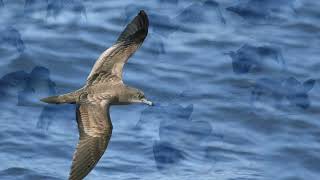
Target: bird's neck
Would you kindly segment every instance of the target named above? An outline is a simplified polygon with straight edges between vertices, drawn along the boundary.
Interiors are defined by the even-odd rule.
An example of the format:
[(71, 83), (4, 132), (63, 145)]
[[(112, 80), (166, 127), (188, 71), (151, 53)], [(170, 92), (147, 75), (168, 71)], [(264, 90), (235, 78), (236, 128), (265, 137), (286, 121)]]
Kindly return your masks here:
[(113, 104), (120, 105), (127, 105), (131, 103), (129, 99), (130, 99), (129, 96), (130, 98), (130, 94), (131, 90), (130, 92), (131, 87), (124, 85), (117, 88), (117, 96), (116, 94), (117, 98), (116, 96), (115, 101)]

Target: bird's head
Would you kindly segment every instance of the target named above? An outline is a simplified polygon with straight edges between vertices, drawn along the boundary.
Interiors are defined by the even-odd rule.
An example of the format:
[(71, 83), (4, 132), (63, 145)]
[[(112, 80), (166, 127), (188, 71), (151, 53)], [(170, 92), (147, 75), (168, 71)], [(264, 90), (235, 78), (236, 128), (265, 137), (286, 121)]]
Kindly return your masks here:
[(133, 88), (129, 87), (129, 89), (128, 87), (125, 93), (126, 95), (120, 99), (118, 100), (123, 101), (127, 101), (129, 103), (142, 103), (152, 106), (153, 104), (152, 102), (147, 100), (143, 92), (140, 90)]

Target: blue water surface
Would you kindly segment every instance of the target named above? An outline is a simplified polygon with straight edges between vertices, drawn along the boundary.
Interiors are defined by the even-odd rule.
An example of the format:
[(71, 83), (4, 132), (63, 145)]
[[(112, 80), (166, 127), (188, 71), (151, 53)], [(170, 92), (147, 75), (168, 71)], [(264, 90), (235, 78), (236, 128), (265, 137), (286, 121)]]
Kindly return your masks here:
[(13, 180), (33, 180), (37, 179), (60, 180), (68, 178), (73, 153), (78, 141), (78, 135), (74, 105), (50, 105), (42, 103), (38, 99), (52, 95), (66, 93), (82, 87), (95, 61), (104, 50), (113, 44), (127, 23), (143, 8), (149, 16), (150, 24), (149, 34), (143, 45), (124, 67), (124, 83), (141, 89), (157, 105), (150, 107), (140, 104), (111, 107), (111, 116), (114, 128), (112, 137), (106, 152), (95, 168), (85, 179), (92, 180), (112, 179), (116, 180), (151, 179), (195, 180), (317, 180), (320, 175), (320, 150), (319, 93), (320, 2), (313, 0), (156, 0), (104, 0), (0, 0), (0, 145), (0, 179)]

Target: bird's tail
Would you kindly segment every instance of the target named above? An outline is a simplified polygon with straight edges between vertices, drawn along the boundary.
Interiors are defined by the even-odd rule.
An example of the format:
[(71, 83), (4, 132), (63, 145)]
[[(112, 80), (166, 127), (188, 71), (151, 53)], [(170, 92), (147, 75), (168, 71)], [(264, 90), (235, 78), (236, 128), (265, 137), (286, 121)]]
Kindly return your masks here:
[(76, 103), (79, 93), (77, 92), (78, 91), (74, 92), (66, 94), (54, 96), (52, 96), (41, 99), (41, 101), (46, 103), (53, 104), (60, 104), (67, 103), (72, 104)]

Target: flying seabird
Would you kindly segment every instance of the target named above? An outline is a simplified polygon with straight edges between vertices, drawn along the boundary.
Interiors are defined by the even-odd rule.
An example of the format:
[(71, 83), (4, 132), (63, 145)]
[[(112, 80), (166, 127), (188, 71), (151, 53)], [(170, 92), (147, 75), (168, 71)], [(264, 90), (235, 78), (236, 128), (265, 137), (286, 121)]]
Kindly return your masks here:
[(142, 9), (137, 16), (131, 21), (120, 35), (115, 44), (102, 53), (94, 65), (83, 88), (67, 94), (56, 96), (52, 96), (40, 100), (44, 102), (54, 104), (60, 104), (65, 103), (76, 104), (76, 115), (79, 132), (79, 142), (73, 158), (69, 180), (77, 180), (82, 179), (94, 168), (106, 149), (112, 133), (112, 125), (109, 112), (110, 105), (124, 105), (132, 103), (144, 103), (152, 106), (152, 103), (146, 99), (142, 91), (124, 84), (122, 78), (123, 66), (133, 54), (142, 44), (148, 33), (148, 29), (149, 23), (147, 15)]

